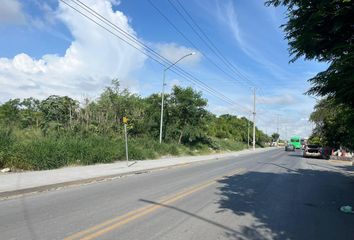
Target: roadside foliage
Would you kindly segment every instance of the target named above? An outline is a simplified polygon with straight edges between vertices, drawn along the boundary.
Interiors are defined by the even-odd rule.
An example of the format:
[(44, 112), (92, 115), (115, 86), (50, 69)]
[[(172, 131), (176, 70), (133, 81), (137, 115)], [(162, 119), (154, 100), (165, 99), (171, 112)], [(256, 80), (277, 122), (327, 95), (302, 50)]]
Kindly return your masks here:
[(325, 0), (321, 1), (303, 0), (269, 0), (265, 2), (267, 6), (284, 6), (286, 9), (287, 21), (282, 27), (285, 32), (285, 37), (288, 41), (289, 45), (289, 49), (293, 62), (300, 58), (311, 60), (315, 60), (327, 63), (329, 67), (324, 71), (320, 72), (308, 80), (312, 85), (307, 94), (317, 96), (323, 98), (317, 102), (311, 117), (316, 126), (311, 137), (313, 141), (321, 143), (323, 145), (337, 148), (344, 147), (354, 149), (354, 39), (354, 0)]
[[(158, 143), (160, 120), (161, 96), (157, 93), (144, 98), (125, 89), (121, 89), (118, 80), (113, 80), (112, 85), (104, 89), (99, 98), (94, 101), (86, 99), (81, 103), (67, 96), (50, 96), (46, 99), (42, 100), (32, 98), (22, 99), (12, 99), (0, 105), (0, 167), (10, 167), (14, 169), (50, 169), (73, 165), (82, 165), (111, 162), (125, 159), (123, 127), (122, 119), (126, 116), (129, 120), (128, 126), (129, 142), (129, 156), (133, 159), (151, 159), (165, 155), (188, 155), (208, 153), (218, 151), (226, 151), (239, 150), (247, 147), (247, 127), (251, 132), (252, 123), (244, 117), (240, 118), (230, 115), (224, 115), (217, 117), (206, 109), (207, 100), (203, 98), (201, 93), (196, 91), (189, 87), (185, 88), (175, 86), (170, 94), (165, 95), (163, 134), (163, 144)], [(268, 136), (257, 129), (256, 136), (257, 143), (260, 147), (270, 140)]]

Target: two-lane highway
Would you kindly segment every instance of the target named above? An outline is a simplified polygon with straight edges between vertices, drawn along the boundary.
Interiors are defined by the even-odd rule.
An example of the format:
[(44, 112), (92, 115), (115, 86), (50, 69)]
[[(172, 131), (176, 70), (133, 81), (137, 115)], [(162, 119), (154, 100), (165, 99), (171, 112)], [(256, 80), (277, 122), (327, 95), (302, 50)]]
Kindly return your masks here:
[(354, 239), (354, 215), (341, 213), (338, 209), (341, 205), (354, 205), (354, 182), (352, 178), (323, 160), (301, 158), (299, 152), (285, 152), (279, 148), (266, 152), (210, 161), (137, 175), (105, 182), (73, 187), (0, 201), (0, 239), (7, 239)]

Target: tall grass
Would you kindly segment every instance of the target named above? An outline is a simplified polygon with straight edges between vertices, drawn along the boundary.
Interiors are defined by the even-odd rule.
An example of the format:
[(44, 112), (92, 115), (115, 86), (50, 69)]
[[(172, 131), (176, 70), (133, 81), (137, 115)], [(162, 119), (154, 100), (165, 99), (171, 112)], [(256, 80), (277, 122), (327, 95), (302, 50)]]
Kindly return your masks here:
[(0, 166), (1, 168), (5, 166), (6, 166), (5, 158), (6, 160), (7, 158), (8, 152), (9, 152), (15, 141), (15, 138), (13, 134), (11, 129), (1, 128), (0, 129)]
[[(125, 143), (123, 138), (92, 134), (80, 135), (74, 135), (67, 133), (57, 133), (44, 136), (39, 130), (16, 130), (2, 129), (0, 132), (0, 167), (10, 167), (15, 169), (36, 170), (53, 169), (66, 166), (79, 165), (86, 165), (100, 163), (108, 163), (120, 160), (125, 160)], [(226, 150), (239, 150), (245, 147), (243, 143), (238, 143), (228, 140), (213, 139), (213, 146), (205, 145), (201, 145), (190, 147), (173, 143), (164, 143), (160, 144), (158, 141), (147, 138), (129, 138), (129, 158), (134, 160), (147, 159), (152, 159), (166, 155), (191, 155), (207, 153), (217, 150), (219, 151)]]

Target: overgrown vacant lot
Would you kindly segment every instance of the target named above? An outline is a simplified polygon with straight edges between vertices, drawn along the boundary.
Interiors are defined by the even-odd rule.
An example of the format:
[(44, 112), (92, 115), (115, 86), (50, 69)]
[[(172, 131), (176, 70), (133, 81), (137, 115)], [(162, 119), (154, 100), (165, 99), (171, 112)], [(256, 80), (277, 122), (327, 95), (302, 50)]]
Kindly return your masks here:
[[(234, 151), (243, 149), (247, 146), (248, 130), (253, 125), (247, 118), (228, 115), (216, 116), (206, 109), (207, 100), (202, 97), (201, 93), (189, 88), (174, 87), (171, 94), (166, 94), (163, 128), (163, 139), (162, 144), (158, 143), (160, 118), (160, 96), (156, 94), (143, 98), (126, 90), (120, 90), (118, 81), (113, 81), (111, 86), (104, 90), (98, 100), (92, 101), (86, 100), (81, 104), (77, 101), (66, 96), (51, 96), (44, 100), (40, 100), (32, 98), (22, 99), (13, 99), (0, 105), (0, 167), (9, 167), (15, 169), (37, 170), (50, 169), (73, 165), (83, 165), (99, 163), (106, 163), (125, 159), (125, 147), (122, 118), (126, 116), (129, 120), (127, 127), (129, 139), (129, 158), (134, 159), (151, 159), (167, 155), (190, 155), (205, 154), (220, 151)], [(257, 129), (256, 134), (257, 144), (261, 146), (271, 140), (267, 135)]]
[[(95, 135), (89, 135), (85, 136), (81, 135), (74, 136), (69, 134), (52, 134), (48, 136), (43, 136), (37, 131), (20, 131), (2, 130), (0, 141), (1, 142), (0, 157), (2, 167), (9, 167), (17, 169), (34, 170), (52, 169), (72, 165), (85, 165), (99, 163), (106, 163), (125, 159), (125, 144), (123, 138)], [(129, 141), (129, 158), (139, 160), (152, 159), (168, 155), (192, 155), (205, 154), (220, 151), (235, 151), (243, 149), (248, 146), (246, 144), (225, 139), (215, 139), (212, 146), (205, 144), (201, 144), (197, 146), (186, 146), (182, 144), (170, 143), (163, 143), (161, 144), (157, 141), (146, 138), (131, 138)]]

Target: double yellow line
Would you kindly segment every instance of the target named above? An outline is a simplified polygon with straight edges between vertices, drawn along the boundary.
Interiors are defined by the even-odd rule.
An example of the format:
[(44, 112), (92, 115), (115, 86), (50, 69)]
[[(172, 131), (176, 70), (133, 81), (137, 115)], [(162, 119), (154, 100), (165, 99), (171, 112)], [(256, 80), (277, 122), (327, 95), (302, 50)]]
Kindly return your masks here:
[[(94, 239), (107, 233), (113, 230), (134, 220), (142, 217), (158, 209), (163, 207), (165, 205), (173, 203), (185, 197), (203, 189), (216, 183), (216, 181), (222, 179), (219, 177), (205, 182), (201, 184), (194, 186), (184, 191), (178, 193), (172, 196), (166, 198), (159, 201), (155, 204), (146, 206), (132, 211), (106, 221), (82, 231), (81, 231), (66, 238), (63, 240), (74, 240), (78, 239), (85, 240), (89, 240)], [(246, 171), (245, 169), (236, 169), (238, 170), (227, 175), (230, 176), (242, 173)]]

